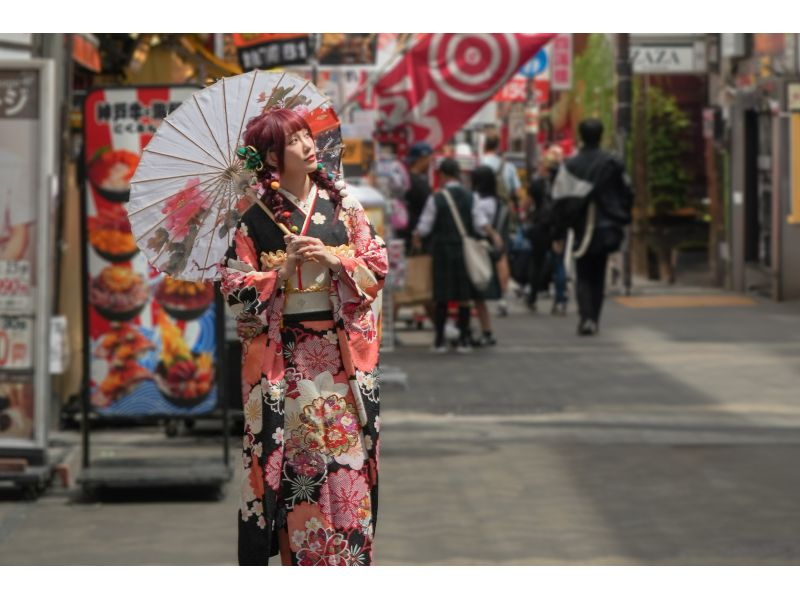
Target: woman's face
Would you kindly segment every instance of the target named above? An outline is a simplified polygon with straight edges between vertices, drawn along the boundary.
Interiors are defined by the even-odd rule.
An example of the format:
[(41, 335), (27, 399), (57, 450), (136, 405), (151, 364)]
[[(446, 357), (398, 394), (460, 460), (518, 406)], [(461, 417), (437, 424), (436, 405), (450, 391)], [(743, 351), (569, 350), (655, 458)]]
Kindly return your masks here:
[(316, 147), (313, 138), (304, 127), (303, 129), (287, 134), (285, 146), (284, 159), (284, 173), (293, 174), (302, 173), (307, 174), (313, 172), (317, 167)]

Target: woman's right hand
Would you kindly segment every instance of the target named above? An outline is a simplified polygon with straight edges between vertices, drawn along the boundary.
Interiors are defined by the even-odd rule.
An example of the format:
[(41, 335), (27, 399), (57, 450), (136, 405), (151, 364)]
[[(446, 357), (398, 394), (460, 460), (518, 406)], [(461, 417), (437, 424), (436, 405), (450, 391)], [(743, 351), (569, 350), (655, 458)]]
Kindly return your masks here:
[(303, 260), (300, 251), (303, 246), (298, 235), (290, 234), (284, 236), (284, 240), (286, 244), (286, 259), (279, 271), (282, 280), (286, 280), (290, 277), (292, 272), (301, 264)]

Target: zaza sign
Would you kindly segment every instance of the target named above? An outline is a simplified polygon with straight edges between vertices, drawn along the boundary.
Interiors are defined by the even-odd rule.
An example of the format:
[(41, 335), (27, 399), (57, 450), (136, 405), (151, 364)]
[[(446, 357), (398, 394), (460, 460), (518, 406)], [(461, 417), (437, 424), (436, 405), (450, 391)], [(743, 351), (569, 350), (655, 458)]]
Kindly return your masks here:
[(634, 73), (688, 73), (705, 72), (705, 49), (702, 43), (697, 44), (669, 45), (636, 45), (631, 47), (631, 58)]

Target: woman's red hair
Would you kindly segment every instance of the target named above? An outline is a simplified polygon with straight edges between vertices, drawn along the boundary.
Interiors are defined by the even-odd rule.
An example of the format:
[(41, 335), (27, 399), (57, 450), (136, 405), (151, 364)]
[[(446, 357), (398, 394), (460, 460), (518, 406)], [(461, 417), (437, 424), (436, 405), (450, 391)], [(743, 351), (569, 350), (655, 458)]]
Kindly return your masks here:
[[(259, 152), (265, 168), (255, 174), (262, 183), (264, 189), (261, 199), (273, 213), (276, 219), (290, 228), (289, 218), (285, 216), (287, 205), (284, 196), (271, 188), (270, 183), (278, 180), (280, 172), (284, 169), (284, 155), (287, 137), (303, 129), (313, 136), (310, 126), (299, 114), (289, 109), (273, 109), (253, 118), (247, 123), (243, 137), (244, 144), (255, 147)], [(336, 189), (333, 173), (326, 173), (319, 169), (309, 174), (309, 178), (320, 188), (328, 192), (330, 200), (337, 206), (341, 203), (340, 189)], [(277, 167), (270, 166), (266, 160), (268, 151), (275, 151), (277, 158)]]
[(277, 173), (282, 172), (284, 167), (284, 155), (287, 137), (296, 132), (304, 129), (313, 137), (311, 129), (307, 122), (297, 113), (290, 109), (282, 108), (267, 111), (260, 115), (252, 118), (247, 125), (243, 137), (244, 145), (251, 145), (259, 151), (266, 170), (276, 170), (267, 163), (266, 159), (268, 151), (274, 151), (277, 157)]

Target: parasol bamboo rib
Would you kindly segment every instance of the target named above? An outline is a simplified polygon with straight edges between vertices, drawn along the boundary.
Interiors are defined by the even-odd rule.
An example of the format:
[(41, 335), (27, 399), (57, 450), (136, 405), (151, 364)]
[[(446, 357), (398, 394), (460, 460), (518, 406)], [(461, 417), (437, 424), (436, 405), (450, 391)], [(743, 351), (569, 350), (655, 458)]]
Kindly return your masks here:
[[(128, 217), (149, 209), (174, 197), (179, 193), (189, 191), (198, 187), (203, 184), (213, 181), (215, 179), (207, 180), (203, 180), (189, 187), (182, 189), (173, 193), (168, 196), (161, 198), (133, 211), (128, 212)], [(222, 178), (222, 174), (214, 173), (217, 180)]]
[[(210, 199), (209, 204), (209, 208), (216, 203), (222, 204), (225, 198), (224, 196), (226, 192), (226, 187), (229, 187), (229, 183), (225, 181), (220, 181), (218, 185), (210, 191), (209, 196)], [(211, 212), (211, 209), (208, 209), (198, 228), (198, 235), (195, 240), (199, 240), (201, 238), (200, 234), (207, 219)], [(214, 229), (213, 229), (207, 233), (213, 234)], [(220, 195), (222, 195), (221, 201), (220, 199)]]
[(204, 172), (199, 173), (183, 174), (160, 177), (138, 180), (131, 180), (130, 183), (131, 185), (136, 184), (160, 181), (168, 180), (178, 178), (186, 178), (198, 176), (213, 175), (219, 175), (222, 173), (218, 170), (214, 171)]
[(314, 111), (319, 109), (327, 103), (331, 101), (327, 98), (325, 98), (325, 99), (313, 109), (309, 112), (313, 113)]
[(158, 268), (157, 264), (163, 254), (169, 246), (169, 242), (164, 242), (161, 248), (158, 253), (155, 257), (150, 263), (155, 267), (160, 270), (162, 269)]
[(254, 86), (258, 71), (252, 71), (253, 75), (249, 90), (247, 98), (243, 105), (244, 106), (241, 120), (238, 132), (237, 131), (236, 142), (238, 146), (238, 144), (242, 134), (242, 130), (244, 126), (244, 120), (247, 114), (247, 108), (250, 102), (252, 95), (252, 91)]
[[(231, 189), (232, 184), (228, 182), (228, 187), (227, 192), (223, 192), (223, 199), (219, 203), (219, 207), (215, 219), (217, 222), (222, 211), (222, 207), (225, 200), (227, 198), (226, 214), (230, 212), (232, 201), (234, 194)], [(201, 282), (204, 278), (205, 272), (207, 270), (210, 253), (214, 241), (213, 234), (213, 229), (212, 232), (212, 236), (208, 246), (207, 252), (204, 261), (203, 266), (201, 269)], [(215, 231), (217, 225), (215, 221)]]
[(170, 121), (164, 118), (164, 122), (170, 126), (190, 142), (207, 155), (213, 160), (217, 161), (220, 167), (225, 168), (228, 166), (224, 163), (220, 161), (201, 146), (193, 139), (191, 138), (185, 133)]
[(266, 110), (266, 106), (269, 106), (275, 94), (275, 92), (279, 87), (282, 81), (286, 74), (286, 71), (283, 71), (278, 81), (273, 87), (271, 91), (270, 97), (267, 99), (265, 109), (263, 110)]
[(224, 170), (224, 168), (220, 168), (218, 165), (210, 164), (203, 162), (198, 161), (183, 157), (165, 153), (150, 149), (147, 147), (142, 151), (162, 156), (176, 159), (182, 161), (193, 163), (220, 170)]
[(292, 99), (285, 107), (287, 108), (291, 108), (299, 97), (303, 90), (309, 85), (310, 81), (306, 81), (305, 83), (297, 93)]
[[(211, 237), (209, 241), (207, 251), (202, 268), (200, 269), (201, 273), (201, 283), (204, 279), (205, 273), (208, 267), (208, 260), (214, 241), (214, 233), (216, 229), (216, 223), (222, 210), (222, 209), (226, 194), (228, 197), (228, 212), (230, 208), (230, 198), (232, 194), (230, 192), (230, 183), (228, 183), (228, 193), (226, 193), (225, 186), (220, 186), (217, 195), (214, 200), (219, 204), (215, 218), (215, 224), (212, 228), (211, 233)], [(217, 201), (217, 198), (221, 192), (223, 196), (221, 201)], [(205, 224), (205, 217), (203, 221), (198, 230), (202, 229), (203, 224)]]
[(225, 155), (222, 150), (215, 136), (213, 131), (209, 125), (204, 113), (203, 113), (202, 109), (197, 100), (196, 95), (191, 96), (194, 100), (194, 101), (213, 140), (222, 157), (223, 163), (228, 163), (230, 162)]
[(228, 153), (227, 160), (230, 163), (232, 159), (230, 136), (228, 124), (229, 120), (228, 118), (227, 103), (227, 98), (225, 82), (225, 77), (222, 80), (223, 106), (225, 117), (225, 127)]

